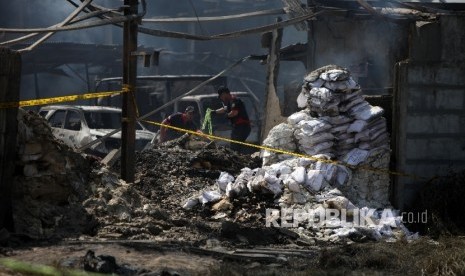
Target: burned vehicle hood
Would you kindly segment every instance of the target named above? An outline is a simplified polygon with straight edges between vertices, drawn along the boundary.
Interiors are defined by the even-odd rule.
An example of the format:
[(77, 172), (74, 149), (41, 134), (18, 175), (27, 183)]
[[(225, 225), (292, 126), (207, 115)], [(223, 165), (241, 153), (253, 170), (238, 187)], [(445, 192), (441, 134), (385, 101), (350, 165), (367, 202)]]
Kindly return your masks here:
[[(145, 130), (136, 130), (136, 139), (147, 140), (152, 140), (155, 135), (155, 133)], [(115, 130), (113, 129), (90, 129), (90, 134), (93, 136), (103, 136)], [(117, 133), (116, 133), (111, 136), (112, 138), (116, 138), (120, 139), (121, 137), (121, 131)]]

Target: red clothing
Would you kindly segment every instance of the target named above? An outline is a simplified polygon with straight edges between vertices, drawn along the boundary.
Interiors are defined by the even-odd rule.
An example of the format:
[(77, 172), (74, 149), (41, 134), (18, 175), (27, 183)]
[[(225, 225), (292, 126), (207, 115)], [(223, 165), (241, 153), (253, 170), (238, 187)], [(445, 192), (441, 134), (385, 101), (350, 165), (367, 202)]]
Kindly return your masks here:
[(233, 126), (240, 125), (250, 125), (250, 122), (248, 114), (244, 104), (243, 101), (238, 98), (234, 97), (232, 97), (231, 102), (230, 100), (226, 106), (226, 109), (227, 113), (232, 112), (230, 111), (235, 110), (238, 112), (236, 116), (232, 117), (229, 118)]
[[(178, 112), (178, 113), (173, 114), (168, 117), (164, 120), (163, 120), (162, 124), (193, 131), (196, 131), (197, 129), (196, 125), (192, 121), (187, 119), (187, 114), (183, 113)], [(160, 142), (164, 142), (170, 140), (178, 138), (187, 132), (185, 132), (167, 127), (162, 127), (160, 130)]]

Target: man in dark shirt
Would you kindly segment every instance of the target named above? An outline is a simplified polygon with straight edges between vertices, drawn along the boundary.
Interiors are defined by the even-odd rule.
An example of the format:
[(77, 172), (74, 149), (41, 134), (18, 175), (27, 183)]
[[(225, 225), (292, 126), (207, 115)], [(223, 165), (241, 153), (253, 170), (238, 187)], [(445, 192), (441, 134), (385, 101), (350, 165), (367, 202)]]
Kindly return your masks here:
[[(162, 124), (184, 129), (195, 131), (199, 128), (194, 124), (193, 120), (194, 114), (194, 110), (195, 110), (193, 106), (188, 106), (183, 113), (179, 112), (173, 114), (169, 116), (163, 120)], [(184, 132), (167, 127), (161, 127), (160, 132), (160, 137), (159, 141), (162, 142), (178, 138), (184, 134)]]
[[(251, 127), (249, 117), (243, 101), (230, 94), (230, 90), (226, 87), (221, 87), (217, 90), (218, 96), (221, 100), (223, 104), (223, 108), (218, 109), (213, 111), (213, 113), (220, 114), (227, 114), (227, 116), (230, 120), (232, 125), (231, 139), (242, 142), (246, 140), (249, 135), (251, 131)], [(231, 142), (230, 147), (234, 150), (239, 152), (246, 153), (246, 147), (237, 143)]]

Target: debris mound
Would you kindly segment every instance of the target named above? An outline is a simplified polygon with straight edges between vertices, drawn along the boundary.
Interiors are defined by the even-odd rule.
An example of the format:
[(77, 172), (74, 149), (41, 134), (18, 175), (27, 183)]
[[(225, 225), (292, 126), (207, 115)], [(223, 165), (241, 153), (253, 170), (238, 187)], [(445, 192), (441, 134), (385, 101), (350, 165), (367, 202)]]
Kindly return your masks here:
[(92, 159), (75, 152), (69, 147), (55, 139), (47, 122), (36, 113), (26, 111), (20, 108), (18, 113), (17, 156), (12, 196), (13, 211), (15, 232), (20, 235), (35, 239), (41, 239), (84, 232), (88, 232), (88, 226), (92, 224), (79, 203), (84, 199), (92, 194), (88, 187), (89, 173), (93, 164)]
[[(214, 184), (222, 171), (227, 171), (234, 174), (238, 173), (244, 164), (254, 167), (261, 166), (261, 159), (239, 154), (226, 148), (208, 144), (204, 147), (195, 151), (183, 148), (184, 143), (174, 142), (168, 145), (163, 145), (137, 153), (136, 158), (136, 183), (127, 183), (118, 178), (117, 174), (103, 167), (93, 178), (90, 184), (95, 195), (83, 202), (84, 208), (98, 221), (98, 225), (95, 229), (95, 236), (99, 238), (120, 239), (164, 239), (183, 240), (192, 242), (204, 240), (214, 232), (220, 232), (221, 226), (219, 222), (211, 221), (212, 211), (205, 209), (199, 213), (183, 209), (181, 203), (192, 195)], [(220, 208), (229, 208), (226, 202)]]
[[(210, 219), (212, 212), (206, 208), (199, 214), (183, 209), (180, 203), (192, 194), (214, 184), (222, 171), (237, 175), (244, 165), (254, 168), (261, 166), (261, 159), (238, 154), (226, 148), (218, 147), (211, 143), (193, 143), (179, 140), (162, 146), (137, 153), (136, 158), (136, 183), (127, 183), (119, 178), (119, 169), (117, 164), (114, 168), (102, 167), (94, 158), (77, 152), (55, 139), (47, 122), (35, 113), (28, 113), (22, 110), (19, 115), (18, 154), (13, 195), (15, 230), (17, 235), (35, 239), (45, 239), (77, 236), (81, 239), (105, 238), (110, 239), (143, 239), (150, 240), (155, 238), (181, 241), (197, 242), (205, 240), (214, 233), (221, 233), (222, 223)], [(241, 202), (225, 203), (217, 208), (241, 213), (250, 200)], [(195, 150), (185, 149), (186, 145), (197, 148)], [(256, 202), (268, 200), (257, 197)], [(257, 215), (262, 210), (257, 208)]]

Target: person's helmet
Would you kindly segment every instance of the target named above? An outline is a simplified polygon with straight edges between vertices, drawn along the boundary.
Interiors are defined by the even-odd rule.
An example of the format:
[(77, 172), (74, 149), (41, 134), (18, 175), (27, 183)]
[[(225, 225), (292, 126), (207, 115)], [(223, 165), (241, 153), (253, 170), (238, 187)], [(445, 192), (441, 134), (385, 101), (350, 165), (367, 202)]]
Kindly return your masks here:
[(185, 110), (185, 113), (194, 113), (195, 111), (195, 110), (194, 106), (187, 106)]
[(217, 89), (218, 97), (222, 95), (220, 94), (226, 93), (230, 93), (230, 91), (227, 87), (223, 86), (221, 86)]

